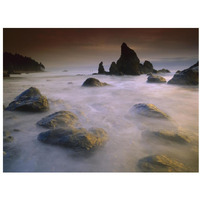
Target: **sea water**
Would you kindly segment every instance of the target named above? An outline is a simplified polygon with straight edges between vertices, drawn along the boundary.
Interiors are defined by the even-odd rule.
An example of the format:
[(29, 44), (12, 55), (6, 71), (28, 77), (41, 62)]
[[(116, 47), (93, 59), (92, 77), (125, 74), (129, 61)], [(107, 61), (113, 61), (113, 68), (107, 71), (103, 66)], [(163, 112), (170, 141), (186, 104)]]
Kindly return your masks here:
[[(186, 165), (192, 171), (198, 171), (198, 86), (182, 86), (165, 84), (147, 83), (147, 75), (129, 76), (91, 75), (97, 70), (92, 68), (71, 68), (66, 71), (61, 70), (37, 73), (14, 75), (3, 80), (3, 101), (5, 108), (17, 96), (25, 90), (31, 87), (35, 87), (39, 89), (41, 93), (48, 98), (50, 106), (50, 110), (46, 112), (38, 113), (4, 111), (3, 116), (3, 130), (9, 132), (14, 137), (14, 141), (10, 145), (10, 150), (15, 153), (8, 159), (4, 159), (4, 172), (111, 172), (136, 172), (140, 171), (137, 165), (139, 159), (147, 156), (156, 155), (166, 155)], [(87, 156), (79, 154), (71, 149), (62, 147), (45, 144), (37, 140), (38, 134), (47, 130), (36, 125), (37, 121), (48, 115), (61, 110), (71, 111), (78, 116), (81, 127), (88, 129), (92, 127), (103, 128), (107, 133), (109, 138), (105, 145)], [(143, 132), (157, 127), (155, 122), (153, 127), (143, 126), (147, 117), (131, 117), (130, 110), (132, 106), (139, 103), (149, 103), (153, 104), (168, 115), (192, 142), (189, 144), (180, 144), (173, 142), (166, 143), (162, 141), (144, 137)], [(108, 86), (94, 88), (90, 87), (81, 87), (84, 81), (90, 77), (96, 78), (111, 85)], [(172, 78), (175, 72), (162, 75), (167, 81)], [(159, 119), (157, 123), (159, 126)]]

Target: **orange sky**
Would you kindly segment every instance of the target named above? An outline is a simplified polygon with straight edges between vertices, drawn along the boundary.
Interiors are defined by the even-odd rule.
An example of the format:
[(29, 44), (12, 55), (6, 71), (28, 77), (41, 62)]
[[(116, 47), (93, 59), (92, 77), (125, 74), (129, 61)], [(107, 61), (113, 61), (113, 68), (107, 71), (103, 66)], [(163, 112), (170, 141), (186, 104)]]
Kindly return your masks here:
[(31, 57), (39, 62), (42, 62), (46, 68), (55, 68), (71, 66), (91, 66), (98, 67), (99, 62), (103, 61), (105, 66), (109, 66), (112, 61), (116, 61), (120, 56), (120, 47), (123, 42), (126, 42), (129, 47), (135, 50), (142, 63), (146, 60), (151, 61), (156, 66), (161, 68), (166, 66), (181, 65), (190, 66), (198, 60), (198, 29), (179, 29), (164, 29), (160, 28), (154, 29), (151, 28), (147, 29), (97, 29), (92, 28), (88, 29), (27, 29), (29, 28), (21, 29), (9, 29), (5, 28), (3, 32), (4, 51), (21, 54), (25, 56)]

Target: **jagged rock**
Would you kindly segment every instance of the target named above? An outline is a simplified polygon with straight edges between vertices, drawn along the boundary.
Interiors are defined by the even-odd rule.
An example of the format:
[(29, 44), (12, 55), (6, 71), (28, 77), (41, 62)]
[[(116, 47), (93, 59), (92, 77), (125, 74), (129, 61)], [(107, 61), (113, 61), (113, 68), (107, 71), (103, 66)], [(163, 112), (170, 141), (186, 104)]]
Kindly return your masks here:
[(187, 136), (183, 134), (183, 132), (164, 130), (161, 130), (157, 131), (146, 131), (142, 133), (143, 136), (153, 140), (156, 139), (160, 139), (164, 141), (177, 142), (175, 143), (183, 144), (187, 144), (191, 142), (191, 141)]
[(188, 168), (184, 166), (184, 164), (170, 158), (165, 155), (152, 155), (154, 156), (149, 156), (139, 160), (138, 163), (138, 167), (144, 172), (187, 172), (188, 170)]
[(171, 72), (167, 69), (164, 69), (164, 68), (160, 70), (157, 70), (157, 73), (169, 73)]
[(89, 151), (103, 145), (107, 140), (108, 138), (107, 134), (103, 129), (99, 128), (92, 128), (87, 131), (86, 129), (82, 128), (77, 129), (73, 128), (69, 129), (63, 129), (59, 128), (61, 129), (53, 129), (46, 132), (43, 132), (38, 135), (38, 140), (45, 143), (56, 145), (60, 145), (66, 147), (82, 149)]
[(88, 78), (82, 85), (82, 86), (91, 87), (99, 87), (109, 85), (107, 83), (103, 83), (98, 80), (99, 79), (92, 78)]
[(180, 72), (175, 74), (172, 79), (168, 81), (168, 84), (172, 84), (187, 85), (198, 85), (199, 81), (199, 62), (198, 62), (192, 66), (191, 67)]
[(113, 61), (109, 69), (110, 74), (116, 75), (120, 75), (120, 73), (116, 63), (114, 62)]
[(61, 128), (61, 127), (65, 128), (72, 127), (77, 124), (78, 118), (76, 115), (69, 111), (58, 111), (60, 112), (56, 112), (46, 117), (41, 119), (41, 120), (37, 122), (37, 126), (38, 125), (48, 128), (53, 128), (51, 129), (57, 128)]
[(151, 62), (147, 61), (145, 61), (143, 65), (141, 63), (140, 66), (140, 72), (146, 74), (152, 72), (153, 72), (153, 66)]
[(104, 65), (103, 67), (103, 63), (102, 61), (99, 65), (98, 72), (98, 74), (105, 74)]
[(14, 101), (10, 103), (6, 110), (11, 111), (16, 111), (14, 110), (21, 111), (30, 111), (34, 112), (47, 111), (49, 108), (49, 104), (47, 99), (45, 96), (41, 95), (40, 91), (37, 88), (31, 87), (30, 88), (23, 92), (18, 96), (14, 99)]
[(151, 104), (138, 103), (140, 104), (136, 104), (131, 108), (130, 112), (137, 113), (137, 114), (152, 118), (167, 119), (169, 119), (169, 116), (165, 113), (158, 109), (155, 105)]
[(166, 83), (166, 79), (160, 76), (152, 75), (151, 75), (147, 78), (147, 82), (150, 83)]
[(117, 67), (119, 71), (126, 75), (139, 75), (140, 73), (140, 69), (139, 67), (140, 61), (137, 55), (134, 50), (130, 49), (125, 42), (121, 46), (121, 55), (117, 62)]

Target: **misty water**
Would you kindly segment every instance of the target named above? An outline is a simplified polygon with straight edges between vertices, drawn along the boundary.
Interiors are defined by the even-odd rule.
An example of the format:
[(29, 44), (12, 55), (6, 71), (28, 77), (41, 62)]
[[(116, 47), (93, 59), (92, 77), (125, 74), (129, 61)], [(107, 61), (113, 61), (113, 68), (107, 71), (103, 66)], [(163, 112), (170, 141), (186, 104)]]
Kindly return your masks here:
[[(3, 125), (4, 131), (8, 131), (14, 137), (14, 141), (9, 144), (10, 151), (15, 153), (8, 159), (4, 159), (4, 172), (21, 172), (136, 172), (140, 171), (137, 166), (138, 160), (147, 156), (159, 154), (164, 154), (186, 165), (192, 171), (198, 171), (198, 86), (182, 86), (163, 84), (146, 83), (147, 75), (133, 76), (119, 76), (91, 75), (96, 69), (72, 68), (65, 72), (63, 70), (17, 75), (13, 75), (9, 78), (4, 79), (3, 103), (5, 107), (19, 94), (30, 87), (35, 87), (39, 89), (41, 93), (48, 98), (50, 105), (50, 110), (46, 112), (38, 113), (4, 111), (3, 120)], [(42, 143), (36, 139), (38, 134), (48, 130), (35, 124), (38, 121), (45, 116), (61, 110), (71, 111), (78, 116), (81, 127), (88, 129), (92, 127), (103, 128), (108, 134), (109, 138), (105, 145), (88, 155), (81, 155), (77, 152), (71, 149)], [(183, 134), (187, 135), (191, 139), (191, 143), (187, 144), (179, 144), (175, 142), (167, 142), (147, 137), (142, 133), (162, 125), (164, 130), (168, 125), (162, 124), (159, 120), (149, 123), (145, 116), (135, 116), (130, 113), (131, 106), (139, 103), (151, 103), (170, 116), (176, 126), (181, 129)], [(110, 84), (110, 86), (91, 88), (85, 88), (81, 87), (82, 83), (89, 77), (93, 77)], [(173, 77), (174, 72), (162, 75), (167, 81)]]

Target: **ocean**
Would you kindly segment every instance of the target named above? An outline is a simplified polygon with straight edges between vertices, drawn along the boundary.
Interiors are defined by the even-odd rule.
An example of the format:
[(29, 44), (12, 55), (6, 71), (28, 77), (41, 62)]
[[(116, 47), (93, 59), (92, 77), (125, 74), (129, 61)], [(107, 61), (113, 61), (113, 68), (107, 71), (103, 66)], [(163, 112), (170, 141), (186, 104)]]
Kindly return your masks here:
[[(6, 108), (12, 100), (22, 92), (31, 87), (35, 87), (39, 89), (41, 93), (47, 97), (49, 101), (50, 107), (49, 111), (40, 113), (34, 113), (13, 111), (4, 111), (3, 116), (3, 129), (8, 132), (14, 137), (14, 141), (8, 145), (13, 155), (8, 159), (4, 158), (3, 167), (3, 172), (141, 172), (137, 165), (139, 159), (152, 155), (166, 155), (184, 164), (192, 171), (198, 171), (198, 86), (183, 86), (152, 83), (147, 83), (147, 75), (133, 76), (125, 76), (91, 75), (97, 70), (92, 68), (68, 68), (61, 70), (17, 75), (13, 75), (9, 78), (4, 78), (3, 83), (3, 103)], [(78, 116), (81, 127), (88, 129), (92, 127), (103, 128), (108, 134), (109, 139), (104, 146), (87, 156), (80, 155), (75, 151), (69, 148), (44, 144), (37, 140), (38, 134), (47, 130), (36, 125), (37, 121), (48, 115), (61, 110), (71, 111)], [(146, 123), (146, 116), (140, 117), (132, 116), (130, 112), (132, 106), (139, 103), (148, 103), (153, 104), (168, 115), (187, 137), (191, 139), (191, 143), (187, 144), (179, 144), (175, 142), (166, 142), (152, 138), (144, 137), (144, 131), (152, 129), (162, 125), (159, 121), (153, 123)], [(110, 84), (109, 86), (93, 88), (87, 87), (81, 87), (84, 81), (90, 77), (96, 78), (102, 82)], [(164, 74), (160, 74), (168, 81), (173, 77), (175, 70), (170, 73)], [(167, 128), (164, 124), (163, 129)]]

